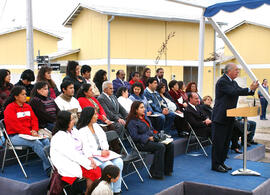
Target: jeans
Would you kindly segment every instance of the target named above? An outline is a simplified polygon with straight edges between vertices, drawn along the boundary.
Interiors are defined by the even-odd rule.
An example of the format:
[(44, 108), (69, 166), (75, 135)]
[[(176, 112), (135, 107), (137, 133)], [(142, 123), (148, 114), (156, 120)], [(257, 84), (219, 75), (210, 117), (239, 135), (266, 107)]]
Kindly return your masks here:
[(174, 124), (175, 114), (173, 112), (169, 112), (167, 115), (161, 114), (163, 113), (158, 113), (160, 116), (157, 117), (158, 123), (158, 125), (157, 130), (161, 130), (170, 131), (172, 128)]
[(51, 167), (51, 166), (47, 157), (43, 150), (44, 147), (50, 145), (50, 143), (48, 139), (33, 140), (29, 140), (19, 137), (19, 135), (17, 134), (15, 135), (11, 135), (10, 137), (11, 141), (14, 146), (26, 146), (31, 147), (34, 152), (42, 159), (43, 163), (43, 167), (44, 171)]
[(261, 121), (262, 119), (266, 119), (266, 111), (268, 103), (268, 101), (264, 98), (260, 98), (261, 107), (262, 111), (262, 115), (261, 113), (260, 117)]
[(112, 160), (104, 162), (103, 161), (103, 165), (102, 163), (99, 167), (102, 169), (109, 165), (113, 165), (117, 166), (120, 170), (120, 175), (118, 181), (116, 183), (112, 183), (112, 188), (114, 193), (117, 193), (121, 191), (121, 184), (122, 176), (123, 164), (123, 160), (121, 158), (117, 158)]

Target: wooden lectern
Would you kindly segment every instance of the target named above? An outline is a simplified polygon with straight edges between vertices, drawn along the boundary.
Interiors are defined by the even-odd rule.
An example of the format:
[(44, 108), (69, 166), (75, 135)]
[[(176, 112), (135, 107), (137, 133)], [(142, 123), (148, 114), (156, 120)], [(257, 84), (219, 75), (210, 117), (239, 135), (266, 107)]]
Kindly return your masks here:
[(247, 117), (251, 117), (255, 116), (260, 115), (261, 110), (259, 106), (255, 106), (257, 107), (245, 107), (241, 108), (229, 109), (227, 111), (227, 117), (243, 117), (244, 119), (244, 141), (243, 160), (243, 168), (241, 169), (236, 170), (231, 173), (233, 175), (247, 175), (260, 176), (260, 173), (247, 169), (246, 165), (247, 161)]

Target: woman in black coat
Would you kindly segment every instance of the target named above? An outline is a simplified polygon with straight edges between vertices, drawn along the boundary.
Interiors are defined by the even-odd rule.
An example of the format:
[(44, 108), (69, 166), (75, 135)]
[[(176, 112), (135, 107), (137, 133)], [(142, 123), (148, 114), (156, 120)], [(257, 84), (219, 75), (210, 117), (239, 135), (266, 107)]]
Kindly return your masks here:
[(213, 108), (211, 107), (212, 101), (212, 100), (211, 96), (205, 96), (203, 99), (203, 104), (200, 104), (199, 106), (201, 109), (209, 118), (211, 121), (212, 115)]
[(138, 101), (134, 101), (131, 107), (131, 109), (127, 119), (127, 128), (132, 138), (140, 151), (150, 152), (154, 154), (154, 159), (150, 169), (151, 174), (154, 179), (163, 179), (165, 175), (171, 176), (173, 171), (174, 153), (174, 145), (172, 142), (166, 145), (162, 143), (156, 142), (155, 143), (154, 138), (153, 129), (151, 123), (145, 116), (145, 111), (144, 104)]
[(74, 98), (77, 94), (77, 90), (78, 91), (82, 84), (86, 83), (85, 79), (81, 76), (80, 75), (80, 67), (78, 63), (79, 62), (73, 61), (68, 61), (67, 67), (66, 70), (66, 76), (63, 80), (63, 82), (67, 81), (67, 80), (71, 81), (74, 85)]

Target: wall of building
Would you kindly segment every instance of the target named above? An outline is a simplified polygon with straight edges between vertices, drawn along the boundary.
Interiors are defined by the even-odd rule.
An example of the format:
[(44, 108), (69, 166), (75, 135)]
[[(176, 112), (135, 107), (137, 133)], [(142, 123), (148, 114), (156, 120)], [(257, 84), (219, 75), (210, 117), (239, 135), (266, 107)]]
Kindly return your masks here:
[[(16, 31), (8, 34), (0, 35), (0, 64), (7, 65), (25, 65), (26, 63), (26, 30), (19, 30), (21, 31)], [(43, 55), (51, 53), (56, 52), (58, 48), (57, 47), (58, 38), (49, 35), (36, 30), (33, 31), (34, 54), (34, 59), (38, 54), (38, 50), (40, 50), (42, 56)]]
[(80, 48), (81, 50), (78, 57), (81, 60), (95, 59), (106, 58), (107, 56), (107, 15), (103, 15), (93, 11), (84, 8), (81, 12), (73, 22), (72, 25), (72, 49), (76, 49)]
[(25, 30), (22, 30), (18, 31), (2, 35), (0, 35), (0, 65), (12, 64), (14, 65), (18, 64), (19, 65), (26, 64), (26, 34)]
[[(244, 24), (226, 34), (232, 43), (243, 58), (246, 62), (248, 64), (270, 64), (270, 57), (269, 53), (270, 47), (270, 29), (250, 24)], [(225, 55), (232, 55), (228, 48), (225, 45)]]

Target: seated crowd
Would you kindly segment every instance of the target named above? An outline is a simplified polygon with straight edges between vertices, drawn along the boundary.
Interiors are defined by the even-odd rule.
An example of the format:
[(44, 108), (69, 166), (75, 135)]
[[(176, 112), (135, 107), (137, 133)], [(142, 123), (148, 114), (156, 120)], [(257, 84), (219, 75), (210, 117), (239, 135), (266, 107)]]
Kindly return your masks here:
[[(189, 82), (186, 89), (183, 81), (172, 80), (167, 85), (167, 81), (164, 77), (164, 69), (157, 68), (155, 77), (151, 77), (151, 69), (145, 68), (141, 78), (139, 72), (134, 72), (130, 74), (129, 82), (125, 81), (125, 73), (122, 69), (117, 71), (115, 80), (107, 82), (107, 72), (99, 69), (95, 74), (93, 81), (91, 79), (91, 67), (87, 65), (80, 66), (76, 61), (69, 61), (67, 65), (66, 74), (60, 86), (60, 92), (51, 77), (52, 68), (45, 66), (40, 68), (34, 85), (35, 76), (33, 70), (26, 70), (22, 73), (21, 78), (14, 86), (10, 82), (10, 70), (0, 69), (0, 116), (4, 121), (8, 135), (14, 145), (22, 145), (31, 147), (36, 154), (42, 159), (44, 171), (50, 176), (51, 170), (51, 165), (43, 149), (50, 144), (50, 152), (52, 163), (61, 177), (62, 181), (72, 185), (77, 178), (86, 178), (86, 194), (101, 194), (102, 190), (108, 194), (121, 194), (121, 189), (123, 162), (122, 158), (115, 158), (104, 162), (95, 158), (95, 156), (108, 157), (113, 149), (116, 153), (122, 153), (118, 142), (108, 142), (105, 131), (115, 130), (121, 139), (125, 139), (125, 133), (128, 132), (139, 150), (154, 153), (154, 158), (150, 170), (153, 179), (163, 179), (164, 175), (171, 176), (173, 172), (174, 152), (173, 142), (166, 144), (158, 142), (154, 139), (155, 135), (162, 130), (168, 135), (174, 131), (181, 137), (189, 131), (187, 121), (191, 126), (197, 135), (211, 139), (211, 132), (212, 98), (208, 96), (201, 98), (197, 90), (196, 82)], [(240, 153), (239, 138), (243, 136), (243, 120), (238, 118), (235, 122), (231, 148), (236, 152)], [(51, 141), (47, 138), (34, 140), (25, 139), (21, 134), (37, 136), (40, 129), (46, 129), (52, 132)], [(248, 140), (249, 144), (256, 144), (253, 139), (257, 123), (249, 121), (249, 131)]]

